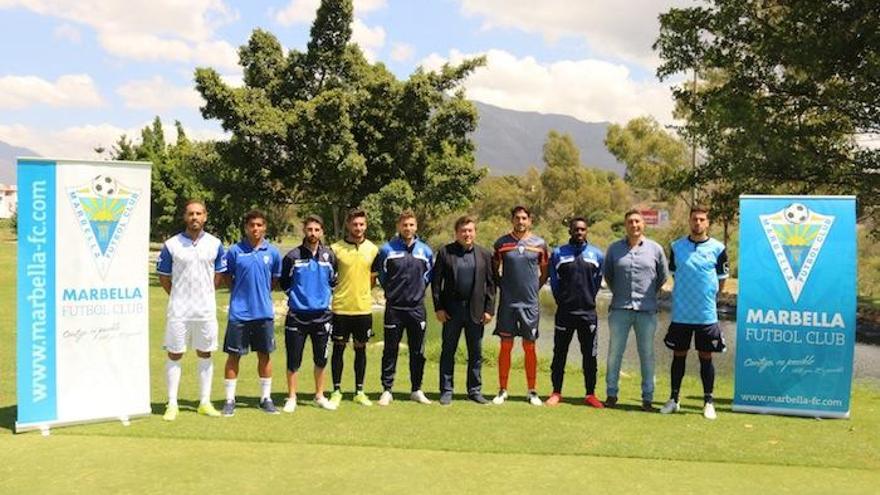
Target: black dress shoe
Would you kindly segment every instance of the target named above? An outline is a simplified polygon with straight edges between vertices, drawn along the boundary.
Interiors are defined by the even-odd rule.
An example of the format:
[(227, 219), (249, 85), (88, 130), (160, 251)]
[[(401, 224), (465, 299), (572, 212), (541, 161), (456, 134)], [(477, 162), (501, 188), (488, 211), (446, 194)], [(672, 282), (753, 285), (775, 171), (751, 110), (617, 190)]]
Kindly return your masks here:
[(615, 396), (608, 396), (605, 401), (604, 404), (606, 408), (615, 408), (618, 402), (618, 398)]
[(439, 400), (440, 405), (444, 406), (448, 406), (451, 405), (452, 401), (452, 393), (442, 393)]
[(481, 394), (472, 394), (468, 396), (468, 399), (478, 404), (485, 405), (492, 403)]

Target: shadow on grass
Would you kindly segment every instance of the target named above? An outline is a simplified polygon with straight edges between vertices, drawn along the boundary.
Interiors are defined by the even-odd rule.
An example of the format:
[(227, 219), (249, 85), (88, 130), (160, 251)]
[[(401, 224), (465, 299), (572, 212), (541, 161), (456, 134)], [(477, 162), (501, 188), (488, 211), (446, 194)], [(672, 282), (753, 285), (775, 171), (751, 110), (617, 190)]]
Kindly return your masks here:
[(7, 430), (11, 433), (14, 432), (16, 414), (17, 412), (17, 406), (13, 405), (14, 406), (9, 406), (0, 408), (0, 430)]

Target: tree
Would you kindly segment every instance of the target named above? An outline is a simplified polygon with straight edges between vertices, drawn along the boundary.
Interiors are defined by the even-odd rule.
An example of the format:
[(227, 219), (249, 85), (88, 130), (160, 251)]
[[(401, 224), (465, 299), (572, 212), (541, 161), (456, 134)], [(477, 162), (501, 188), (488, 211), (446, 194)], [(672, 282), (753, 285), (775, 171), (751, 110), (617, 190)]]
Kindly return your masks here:
[(233, 134), (229, 144), (219, 149), (225, 161), (236, 166), (236, 189), (216, 198), (225, 202), (233, 196), (254, 205), (284, 208), (294, 205), (327, 215), (339, 237), (345, 209), (362, 204), (376, 221), (370, 223), (385, 237), (392, 235), (395, 217), (400, 208), (414, 208), (423, 219), (439, 216), (467, 205), (475, 196), (475, 186), (486, 172), (474, 167), (474, 146), (469, 137), (476, 125), (476, 111), (460, 87), (464, 78), (485, 61), (481, 58), (466, 60), (457, 66), (445, 65), (438, 73), (418, 69), (407, 81), (399, 81), (381, 64), (368, 64), (357, 45), (351, 44), (352, 0), (321, 1), (306, 52), (291, 50), (286, 55), (276, 37), (265, 31), (257, 29), (238, 53), (244, 72), (244, 87), (229, 87), (215, 70), (207, 68), (196, 69), (196, 88), (207, 102), (201, 111), (205, 118), (218, 119), (224, 129)]
[(859, 146), (857, 135), (880, 132), (880, 4), (872, 0), (765, 0), (761, 1), (715, 0), (704, 6), (670, 10), (660, 16), (661, 30), (654, 46), (663, 61), (656, 73), (661, 79), (689, 71), (717, 77), (717, 83), (696, 90), (686, 83), (672, 91), (679, 106), (691, 109), (681, 132), (686, 140), (698, 146), (705, 154), (705, 161), (695, 170), (684, 170), (677, 180), (694, 187), (716, 184), (716, 200), (730, 203), (742, 193), (795, 193), (858, 194), (860, 211), (875, 216), (880, 209), (880, 151)]

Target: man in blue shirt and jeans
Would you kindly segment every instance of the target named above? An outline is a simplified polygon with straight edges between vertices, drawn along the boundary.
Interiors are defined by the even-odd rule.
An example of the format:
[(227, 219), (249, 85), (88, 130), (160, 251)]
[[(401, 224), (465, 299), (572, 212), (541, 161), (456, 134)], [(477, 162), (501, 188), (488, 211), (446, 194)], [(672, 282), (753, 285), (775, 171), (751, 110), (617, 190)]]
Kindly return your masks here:
[(704, 393), (704, 418), (717, 419), (713, 401), (714, 373), (712, 353), (725, 351), (726, 345), (718, 321), (716, 299), (729, 273), (726, 249), (723, 243), (708, 236), (709, 225), (708, 208), (694, 205), (689, 214), (690, 234), (672, 242), (669, 268), (675, 278), (672, 296), (672, 320), (663, 343), (674, 352), (671, 368), (671, 397), (661, 409), (660, 413), (667, 414), (679, 411), (679, 391), (684, 374), (687, 354), (693, 339), (700, 363), (700, 372)]
[(625, 215), (626, 237), (611, 244), (605, 256), (604, 277), (612, 295), (608, 319), (610, 331), (606, 381), (607, 395), (605, 406), (614, 408), (618, 401), (620, 368), (630, 328), (635, 331), (641, 371), (641, 389), (642, 409), (649, 412), (654, 410), (652, 405), (654, 389), (654, 336), (657, 324), (657, 295), (666, 280), (668, 271), (666, 255), (660, 245), (644, 236), (644, 219), (638, 210), (629, 210)]
[(226, 400), (222, 412), (223, 416), (233, 416), (235, 408), (235, 394), (240, 358), (251, 350), (257, 352), (261, 391), (260, 408), (268, 414), (279, 414), (270, 396), (272, 377), (270, 354), (275, 349), (274, 328), (274, 311), (271, 292), (281, 274), (281, 257), (279, 251), (265, 239), (267, 223), (265, 214), (255, 209), (245, 214), (242, 220), (246, 238), (231, 247), (226, 255), (227, 265), (226, 279), (231, 291), (229, 309), (229, 318), (224, 343), (224, 351), (228, 355), (225, 367), (225, 378)]

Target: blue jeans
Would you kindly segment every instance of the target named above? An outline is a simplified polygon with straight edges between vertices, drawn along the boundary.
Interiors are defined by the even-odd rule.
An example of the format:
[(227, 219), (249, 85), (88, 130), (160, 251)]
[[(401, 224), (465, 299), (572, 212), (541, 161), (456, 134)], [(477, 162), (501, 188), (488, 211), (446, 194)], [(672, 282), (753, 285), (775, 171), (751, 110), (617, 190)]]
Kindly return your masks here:
[(657, 316), (655, 312), (648, 312), (623, 309), (611, 309), (608, 317), (609, 329), (609, 343), (606, 382), (607, 396), (618, 396), (620, 368), (627, 341), (630, 328), (634, 329), (640, 361), (642, 401), (653, 401), (654, 385), (654, 336), (657, 325)]

